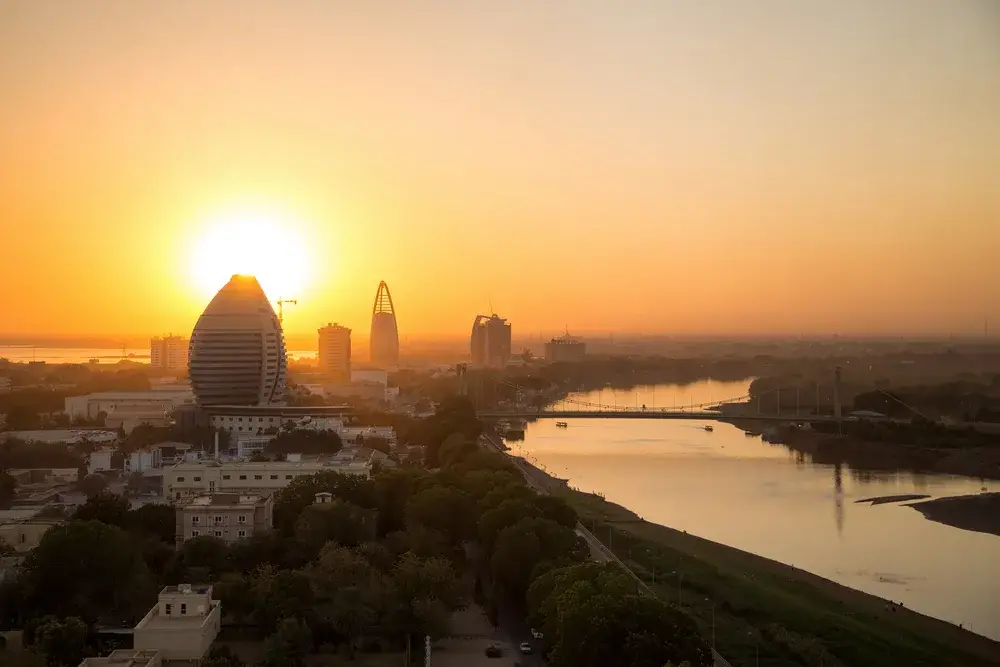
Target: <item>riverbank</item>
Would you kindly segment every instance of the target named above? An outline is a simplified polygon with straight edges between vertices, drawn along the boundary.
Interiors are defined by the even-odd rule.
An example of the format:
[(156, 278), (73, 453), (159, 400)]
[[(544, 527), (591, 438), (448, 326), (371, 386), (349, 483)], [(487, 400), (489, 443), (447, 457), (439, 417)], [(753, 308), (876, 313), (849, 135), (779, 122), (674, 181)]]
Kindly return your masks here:
[(734, 665), (801, 665), (830, 667), (898, 665), (968, 667), (1000, 664), (1000, 644), (946, 622), (914, 612), (894, 603), (841, 585), (803, 570), (647, 521), (627, 509), (595, 495), (577, 491), (525, 462), (533, 482), (566, 499), (577, 511), (583, 524), (665, 599), (680, 606), (695, 619), (704, 635)]
[(981, 493), (981, 494), (947, 497), (907, 504), (912, 508), (919, 512), (929, 520), (970, 531), (986, 533), (1000, 536), (1000, 493)]
[(951, 624), (914, 612), (890, 601), (858, 591), (788, 565), (646, 521), (625, 508), (593, 495), (565, 488), (555, 490), (579, 512), (582, 522), (664, 598), (682, 607), (695, 618), (706, 638), (714, 636), (715, 648), (734, 665), (753, 664), (759, 654), (760, 665), (887, 666), (894, 665), (968, 667), (1000, 664), (1000, 644)]

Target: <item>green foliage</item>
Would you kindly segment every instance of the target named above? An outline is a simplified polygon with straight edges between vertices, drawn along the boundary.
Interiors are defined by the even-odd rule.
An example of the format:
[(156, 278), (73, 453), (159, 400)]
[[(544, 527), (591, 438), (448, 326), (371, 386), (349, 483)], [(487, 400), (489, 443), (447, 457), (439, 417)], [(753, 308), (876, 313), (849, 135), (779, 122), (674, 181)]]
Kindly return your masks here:
[(340, 437), (335, 431), (321, 431), (302, 429), (295, 429), (281, 432), (267, 444), (264, 451), (269, 455), (285, 455), (293, 453), (308, 454), (334, 454), (341, 450), (343, 445)]
[(297, 618), (285, 618), (280, 621), (274, 634), (268, 637), (265, 644), (265, 658), (261, 667), (305, 667), (305, 659), (312, 645), (312, 635), (308, 626), (301, 620)]
[(393, 531), (400, 530), (405, 527), (405, 509), (408, 501), (411, 496), (426, 485), (428, 476), (425, 471), (417, 469), (397, 469), (385, 471), (376, 476), (374, 482), (376, 500), (379, 516), (379, 535), (385, 535)]
[(335, 499), (328, 503), (310, 505), (303, 510), (296, 521), (294, 534), (296, 539), (311, 559), (320, 553), (320, 549), (330, 540), (342, 545), (353, 546), (374, 538), (376, 533), (376, 519), (372, 510), (366, 510), (350, 503)]
[(200, 667), (246, 667), (244, 661), (227, 646), (224, 645), (220, 646), (213, 646), (207, 655), (200, 663)]
[(14, 478), (5, 471), (0, 471), (0, 509), (9, 509), (10, 505), (14, 498), (16, 493), (17, 484)]
[(229, 545), (219, 538), (208, 536), (197, 536), (185, 541), (178, 552), (180, 566), (190, 571), (195, 568), (202, 569), (214, 578), (219, 576), (228, 569)]
[(314, 504), (316, 493), (329, 492), (335, 497), (363, 508), (373, 508), (377, 507), (374, 481), (360, 476), (331, 472), (324, 472), (297, 478), (275, 495), (274, 516), (274, 528), (286, 536), (293, 536), (297, 519), (304, 509)]
[[(120, 527), (125, 527), (129, 510), (129, 501), (124, 497), (106, 490), (101, 486), (97, 493), (92, 494), (88, 492), (88, 501), (73, 514), (73, 519), (77, 521), (99, 521), (109, 525)], [(97, 475), (87, 476), (81, 483), (81, 486), (89, 480), (96, 478), (102, 485), (106, 483), (103, 478)], [(99, 486), (94, 483), (93, 488)]]
[(173, 544), (176, 536), (176, 509), (171, 505), (151, 503), (139, 507), (128, 512), (125, 518), (125, 526), (129, 531), (140, 534), (154, 536), (164, 542)]
[(497, 538), (491, 561), (491, 571), (495, 580), (518, 599), (522, 599), (538, 568), (548, 563), (562, 563), (581, 562), (587, 559), (589, 552), (582, 539), (572, 530), (547, 519), (535, 518), (526, 518), (501, 530)]
[(45, 656), (47, 667), (76, 667), (86, 655), (89, 630), (86, 624), (78, 617), (71, 617), (60, 620), (54, 617), (49, 617), (37, 626), (34, 633), (34, 647)]
[(120, 528), (97, 521), (73, 521), (51, 528), (42, 538), (39, 544), (28, 556), (23, 567), (23, 579), (29, 594), (27, 605), (30, 609), (41, 610), (61, 616), (79, 616), (90, 622), (103, 614), (114, 612), (131, 612), (135, 607), (136, 599), (149, 590), (151, 584), (138, 542)]
[(83, 457), (64, 443), (56, 442), (29, 442), (14, 438), (9, 438), (0, 443), (0, 469), (35, 468), (81, 468), (85, 466), (85, 461)]
[(382, 576), (359, 552), (330, 544), (324, 549), (317, 563), (308, 569), (316, 600), (315, 605), (319, 624), (328, 626), (334, 633), (347, 641), (349, 653), (353, 657), (357, 640), (365, 630), (371, 628), (385, 607), (387, 596), (387, 585)]
[(315, 614), (314, 605), (315, 598), (310, 577), (302, 570), (283, 570), (275, 572), (271, 570), (263, 569), (259, 572), (255, 585), (255, 598), (254, 618), (261, 631), (265, 633), (277, 632), (282, 619), (296, 618), (306, 622), (312, 620)]
[(474, 506), (470, 497), (459, 489), (445, 486), (431, 486), (411, 496), (406, 505), (406, 513), (407, 525), (422, 525), (445, 534), (453, 544), (458, 544), (471, 535), (474, 518), (472, 513)]

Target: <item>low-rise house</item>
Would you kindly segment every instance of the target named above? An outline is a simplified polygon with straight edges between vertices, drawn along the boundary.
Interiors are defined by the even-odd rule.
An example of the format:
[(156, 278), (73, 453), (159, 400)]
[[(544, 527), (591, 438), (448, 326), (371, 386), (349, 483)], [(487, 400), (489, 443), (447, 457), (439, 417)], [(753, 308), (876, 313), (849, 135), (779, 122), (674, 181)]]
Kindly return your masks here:
[(21, 554), (28, 552), (37, 546), (46, 532), (54, 526), (59, 524), (62, 520), (41, 518), (37, 516), (43, 508), (37, 507), (26, 509), (0, 510), (0, 541), (15, 552)]
[(176, 507), (176, 541), (178, 545), (191, 538), (201, 536), (211, 536), (230, 542), (250, 538), (254, 533), (271, 529), (273, 525), (273, 500), (271, 496), (243, 495), (232, 493), (218, 493), (194, 498)]
[(176, 667), (187, 666), (196, 667), (208, 652), (220, 629), (221, 617), (221, 607), (219, 601), (212, 599), (212, 586), (183, 584), (164, 588), (159, 594), (157, 603), (134, 628), (133, 649), (147, 651), (159, 651), (163, 662)]
[(157, 650), (127, 649), (117, 649), (105, 657), (93, 657), (85, 658), (78, 667), (159, 667), (163, 665), (162, 653)]

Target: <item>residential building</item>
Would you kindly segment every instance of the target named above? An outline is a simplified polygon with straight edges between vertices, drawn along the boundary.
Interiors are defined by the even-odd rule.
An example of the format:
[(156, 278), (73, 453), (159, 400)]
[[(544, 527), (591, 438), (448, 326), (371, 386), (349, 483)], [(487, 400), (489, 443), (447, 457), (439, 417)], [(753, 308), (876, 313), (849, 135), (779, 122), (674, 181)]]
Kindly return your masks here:
[(273, 522), (273, 500), (271, 495), (244, 495), (233, 493), (215, 493), (195, 497), (176, 507), (176, 540), (178, 545), (191, 538), (201, 536), (211, 536), (229, 542), (233, 542), (251, 537), (255, 533), (271, 529)]
[(586, 343), (572, 337), (568, 333), (562, 337), (552, 338), (549, 342), (545, 344), (545, 359), (549, 362), (577, 362), (584, 359), (586, 352)]
[(351, 378), (351, 329), (332, 323), (318, 329), (318, 362), (320, 371), (340, 382), (349, 382)]
[(126, 407), (133, 410), (140, 407), (152, 411), (167, 413), (183, 405), (194, 404), (194, 392), (188, 387), (168, 387), (141, 391), (122, 391), (102, 392), (79, 396), (65, 397), (64, 402), (64, 411), (70, 419), (82, 419), (93, 420), (98, 418), (102, 412), (107, 416), (120, 407)]
[(145, 649), (118, 649), (113, 651), (107, 657), (93, 657), (85, 658), (78, 667), (163, 667), (162, 651)]
[(511, 325), (504, 319), (495, 314), (488, 317), (484, 315), (478, 315), (474, 322), (470, 339), (470, 349), (473, 363), (478, 366), (493, 367), (505, 367), (511, 358)]
[(295, 461), (268, 461), (264, 462), (242, 461), (184, 461), (164, 470), (164, 493), (167, 498), (176, 501), (189, 497), (208, 494), (229, 493), (244, 495), (262, 495), (271, 494), (284, 487), (297, 477), (308, 476), (327, 471), (358, 475), (366, 477), (370, 476), (371, 465), (363, 462), (332, 460), (328, 457)]
[(42, 508), (38, 507), (31, 508), (21, 509), (0, 510), (0, 542), (19, 554), (28, 552), (37, 546), (44, 535), (54, 526), (60, 524), (60, 520), (37, 518)]
[(219, 601), (212, 599), (212, 586), (182, 584), (163, 588), (159, 595), (157, 603), (135, 627), (133, 634), (133, 647), (137, 650), (156, 650), (160, 652), (163, 661), (174, 665), (177, 660), (195, 667), (205, 657), (219, 632), (221, 620), (221, 607)]
[(188, 368), (191, 384), (199, 406), (228, 405), (268, 405), (281, 403), (285, 390), (287, 366), (286, 348), (281, 325), (267, 297), (255, 277), (234, 275), (212, 300), (198, 320), (191, 335)]
[(351, 407), (346, 405), (330, 405), (328, 406), (214, 406), (202, 409), (202, 417), (206, 425), (238, 435), (242, 433), (257, 435), (262, 435), (272, 427), (277, 428), (290, 424), (295, 425), (328, 419), (326, 431), (335, 428), (337, 424), (341, 424), (352, 411)]
[(391, 295), (386, 282), (380, 281), (373, 306), (370, 333), (370, 359), (373, 364), (383, 368), (395, 367), (398, 363), (399, 357), (399, 339), (397, 322)]
[(91, 429), (46, 429), (42, 430), (20, 431), (9, 431), (0, 433), (0, 442), (10, 439), (17, 439), (30, 442), (73, 444), (86, 440), (95, 444), (114, 442), (118, 438), (118, 434), (114, 431)]
[(79, 468), (34, 468), (20, 469), (10, 468), (5, 471), (13, 477), (19, 486), (36, 485), (51, 485), (75, 483), (79, 481)]
[(12, 380), (8, 377), (0, 377), (0, 393), (6, 393), (11, 391), (12, 385)]
[(187, 338), (179, 336), (169, 335), (170, 336), (152, 338), (150, 344), (150, 363), (152, 367), (184, 373), (187, 371), (189, 342)]

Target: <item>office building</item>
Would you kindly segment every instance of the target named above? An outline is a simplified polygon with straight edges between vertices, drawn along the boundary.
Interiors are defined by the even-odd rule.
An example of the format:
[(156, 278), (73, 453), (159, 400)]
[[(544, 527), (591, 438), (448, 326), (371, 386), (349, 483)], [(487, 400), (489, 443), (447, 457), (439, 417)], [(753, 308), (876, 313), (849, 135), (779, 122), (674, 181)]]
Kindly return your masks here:
[(337, 324), (329, 324), (318, 330), (318, 357), (319, 367), (322, 372), (338, 382), (349, 382), (351, 378), (351, 329)]
[(552, 363), (561, 362), (576, 362), (580, 361), (585, 357), (586, 351), (586, 344), (583, 342), (572, 337), (567, 333), (565, 336), (553, 338), (545, 344), (545, 360)]
[(188, 364), (188, 352), (189, 342), (187, 338), (172, 335), (152, 338), (150, 342), (150, 365), (155, 368), (186, 373)]
[(370, 463), (344, 460), (333, 457), (321, 457), (304, 460), (270, 461), (261, 462), (243, 461), (184, 461), (164, 470), (163, 484), (165, 497), (173, 501), (209, 494), (228, 493), (242, 495), (269, 495), (285, 487), (293, 480), (301, 476), (309, 476), (322, 472), (337, 472), (368, 477), (372, 471)]
[(194, 392), (188, 387), (167, 388), (137, 391), (114, 391), (94, 393), (85, 395), (66, 397), (64, 401), (64, 410), (70, 419), (97, 420), (103, 412), (105, 417), (120, 409), (124, 412), (140, 412), (144, 410), (154, 413), (168, 413), (181, 406), (194, 403)]
[(196, 400), (200, 406), (223, 405), (268, 405), (281, 403), (285, 391), (287, 364), (285, 344), (280, 323), (257, 280), (251, 276), (234, 275), (212, 300), (198, 320), (191, 335), (189, 358), (189, 376)]
[(277, 428), (289, 426), (300, 428), (307, 427), (319, 430), (334, 430), (343, 423), (352, 410), (348, 405), (328, 405), (326, 406), (215, 406), (205, 409), (201, 416), (205, 425), (235, 434), (263, 435), (273, 427)]
[(271, 529), (273, 524), (273, 500), (271, 495), (244, 495), (232, 493), (215, 493), (195, 497), (176, 507), (176, 541), (178, 545), (189, 539), (200, 536), (211, 536), (227, 542), (233, 542), (251, 537), (255, 533)]
[(499, 368), (507, 364), (511, 356), (511, 325), (504, 319), (494, 314), (488, 317), (484, 315), (478, 315), (474, 322), (471, 335), (470, 345), (473, 364), (479, 366)]
[(383, 368), (393, 367), (398, 364), (399, 356), (399, 345), (398, 326), (391, 295), (387, 284), (383, 281), (379, 284), (373, 307), (370, 334), (370, 359), (373, 365)]
[(141, 651), (160, 651), (163, 662), (173, 664), (178, 661), (195, 666), (205, 657), (219, 632), (221, 624), (221, 606), (219, 600), (212, 600), (212, 585), (181, 585), (164, 587), (159, 594), (157, 603), (133, 629), (133, 649)]

